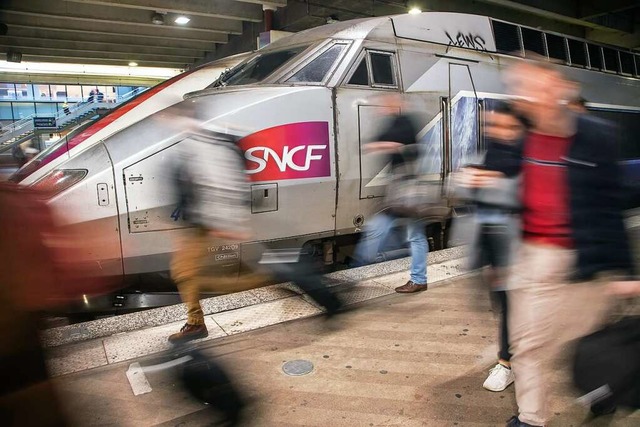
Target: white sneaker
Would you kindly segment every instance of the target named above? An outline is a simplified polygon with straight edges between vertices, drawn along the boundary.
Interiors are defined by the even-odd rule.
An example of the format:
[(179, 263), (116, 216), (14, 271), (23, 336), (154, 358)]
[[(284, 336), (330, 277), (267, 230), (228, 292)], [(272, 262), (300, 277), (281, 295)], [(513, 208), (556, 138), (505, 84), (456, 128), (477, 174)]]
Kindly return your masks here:
[(491, 391), (498, 392), (505, 390), (512, 382), (513, 384), (515, 378), (512, 369), (507, 368), (501, 364), (499, 362), (495, 367), (490, 370), (490, 374), (483, 384), (484, 388)]

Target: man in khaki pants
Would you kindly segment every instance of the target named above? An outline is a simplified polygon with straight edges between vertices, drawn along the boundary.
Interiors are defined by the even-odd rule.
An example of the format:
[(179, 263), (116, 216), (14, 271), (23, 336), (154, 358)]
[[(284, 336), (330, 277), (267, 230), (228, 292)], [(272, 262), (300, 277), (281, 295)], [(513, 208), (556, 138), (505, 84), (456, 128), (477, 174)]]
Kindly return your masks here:
[(234, 245), (249, 238), (249, 186), (244, 171), (244, 162), (235, 140), (230, 135), (200, 128), (180, 143), (180, 151), (176, 171), (181, 214), (193, 227), (182, 230), (176, 241), (171, 264), (171, 275), (179, 290), (183, 301), (187, 305), (188, 319), (181, 331), (168, 337), (170, 342), (179, 343), (208, 336), (202, 308), (199, 301), (201, 292), (209, 290), (221, 293), (237, 291), (264, 283), (266, 277), (259, 274), (249, 274), (237, 277), (237, 271), (226, 269), (225, 262), (217, 260), (213, 251), (225, 245)]
[[(171, 264), (171, 275), (188, 310), (188, 318), (181, 331), (170, 336), (169, 342), (176, 344), (208, 336), (200, 300), (201, 292), (230, 293), (265, 285), (269, 280), (290, 281), (303, 290), (331, 316), (341, 309), (343, 303), (328, 287), (322, 276), (309, 265), (302, 262), (291, 263), (277, 262), (264, 267), (252, 265), (252, 272), (241, 272), (239, 276), (237, 270), (238, 244), (251, 238), (249, 225), (250, 209), (249, 184), (244, 171), (244, 160), (234, 138), (227, 134), (199, 128), (180, 143), (180, 154), (176, 171), (180, 206), (172, 217), (182, 217), (194, 227), (182, 230), (176, 241)], [(235, 253), (225, 253), (223, 248), (231, 248)], [(231, 255), (229, 261), (224, 255)]]
[[(549, 400), (550, 362), (560, 354), (564, 345), (595, 330), (605, 321), (612, 302), (606, 288), (613, 277), (632, 275), (632, 260), (623, 221), (622, 209), (624, 196), (617, 161), (618, 143), (612, 125), (584, 114), (576, 116), (565, 104), (577, 95), (577, 85), (565, 78), (561, 68), (546, 62), (523, 61), (508, 70), (508, 86), (512, 94), (518, 97), (514, 105), (532, 123), (523, 145), (522, 223), (523, 242), (515, 261), (508, 285), (509, 325), (513, 368), (519, 414), (506, 423), (508, 427), (544, 426), (550, 419)], [(491, 185), (492, 177), (487, 170), (464, 170), (467, 186), (478, 187)]]

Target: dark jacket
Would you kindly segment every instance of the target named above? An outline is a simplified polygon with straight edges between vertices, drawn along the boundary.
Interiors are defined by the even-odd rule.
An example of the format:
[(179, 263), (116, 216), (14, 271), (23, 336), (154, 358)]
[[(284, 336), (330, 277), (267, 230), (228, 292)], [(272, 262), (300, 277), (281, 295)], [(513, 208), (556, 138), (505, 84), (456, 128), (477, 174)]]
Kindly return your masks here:
[(591, 280), (597, 273), (607, 271), (622, 271), (628, 274), (633, 274), (633, 264), (630, 246), (624, 223), (623, 214), (625, 195), (622, 179), (622, 173), (618, 163), (620, 147), (616, 137), (614, 125), (606, 121), (584, 114), (578, 117), (577, 132), (568, 154), (563, 160), (567, 161), (572, 235), (577, 251), (577, 263), (574, 275), (575, 280)]
[[(572, 275), (574, 281), (583, 281), (593, 279), (599, 272), (618, 271), (629, 275), (633, 275), (633, 264), (630, 246), (624, 223), (623, 212), (626, 194), (622, 180), (622, 172), (618, 163), (619, 143), (617, 139), (614, 125), (607, 121), (588, 115), (583, 114), (578, 117), (577, 131), (567, 156), (562, 159), (567, 163), (571, 233), (577, 252), (577, 262)], [(488, 155), (492, 154), (490, 145)]]

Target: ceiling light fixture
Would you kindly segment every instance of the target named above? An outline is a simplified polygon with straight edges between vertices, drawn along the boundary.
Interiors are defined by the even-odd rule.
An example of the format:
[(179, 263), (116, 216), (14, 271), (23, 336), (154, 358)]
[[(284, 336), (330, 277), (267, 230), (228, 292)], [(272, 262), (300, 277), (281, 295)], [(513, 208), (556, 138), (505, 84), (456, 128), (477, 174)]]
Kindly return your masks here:
[(139, 65), (137, 64), (139, 63), (132, 61), (127, 64), (131, 67), (135, 67)]
[(187, 24), (190, 20), (191, 19), (185, 16), (178, 16), (174, 21), (176, 24), (183, 25)]
[(156, 25), (164, 25), (165, 21), (164, 20), (164, 15), (160, 13), (155, 13), (152, 17), (152, 18), (151, 22)]
[(420, 8), (416, 7), (412, 7), (408, 12), (409, 14), (416, 15), (422, 13), (422, 10)]

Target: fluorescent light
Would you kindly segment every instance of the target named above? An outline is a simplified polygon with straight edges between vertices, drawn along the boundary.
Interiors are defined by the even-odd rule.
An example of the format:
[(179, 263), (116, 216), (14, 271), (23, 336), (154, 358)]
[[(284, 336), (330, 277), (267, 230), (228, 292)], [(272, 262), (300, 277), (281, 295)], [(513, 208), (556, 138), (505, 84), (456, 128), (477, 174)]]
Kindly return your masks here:
[(132, 61), (131, 63), (130, 61), (128, 65), (131, 67), (135, 67), (139, 65), (137, 64), (139, 63), (135, 62)]
[(174, 21), (176, 24), (183, 25), (187, 24), (190, 20), (191, 19), (185, 16), (178, 16)]
[(122, 65), (120, 66), (106, 65), (84, 64), (42, 63), (33, 62), (11, 63), (6, 61), (0, 60), (0, 80), (4, 73), (47, 74), (84, 75), (102, 75), (118, 77), (119, 76), (129, 76), (159, 78), (169, 78), (179, 74), (182, 70), (171, 68), (149, 67), (135, 67)]
[(422, 11), (421, 9), (417, 7), (413, 7), (407, 12), (410, 14), (414, 15), (422, 13)]

